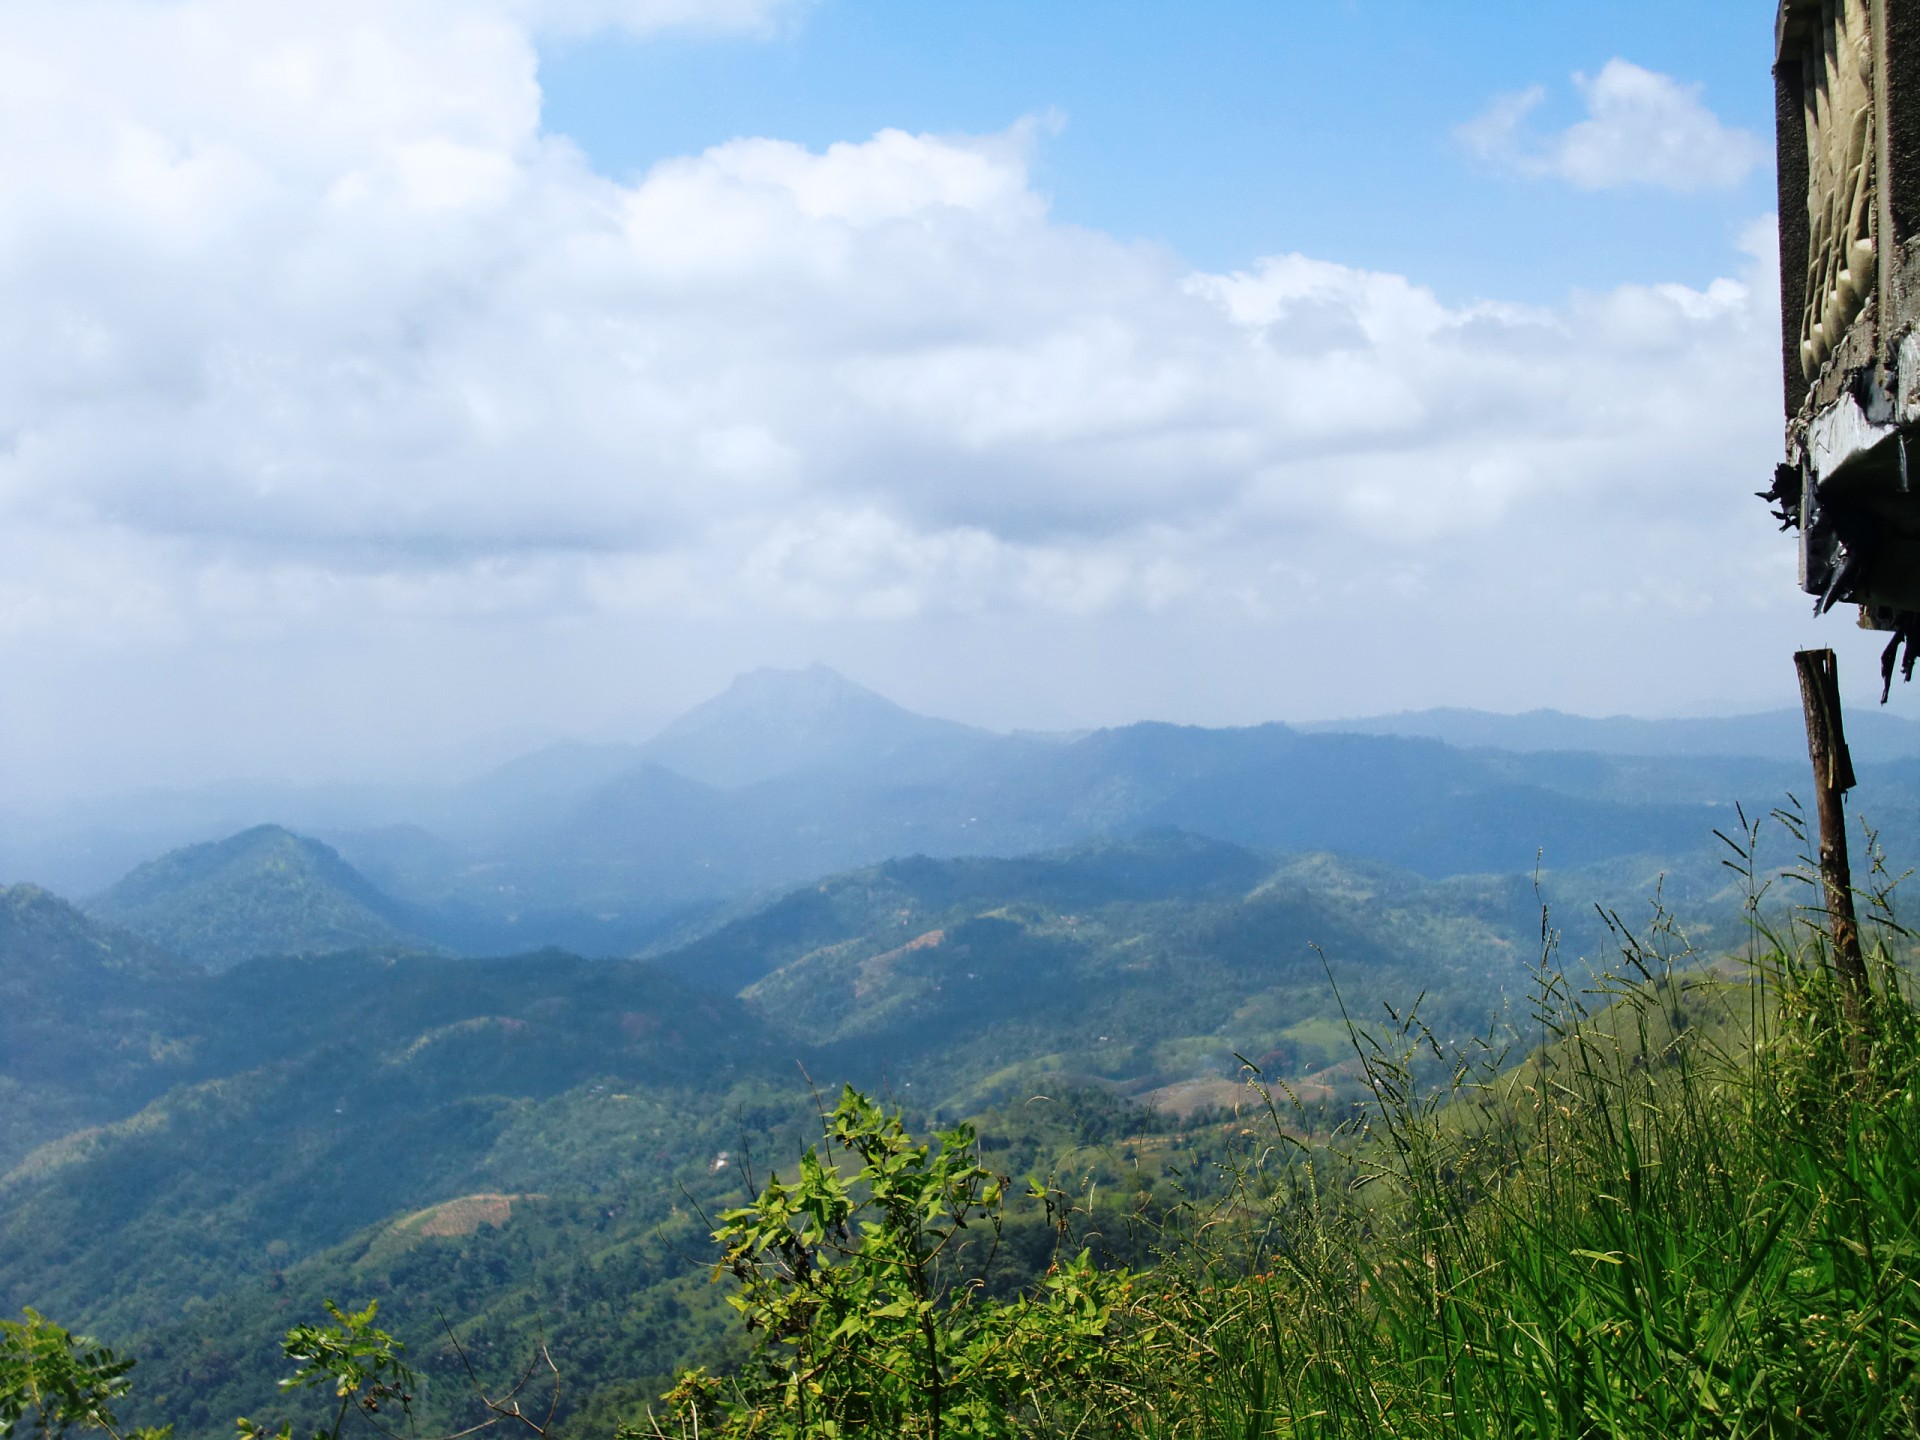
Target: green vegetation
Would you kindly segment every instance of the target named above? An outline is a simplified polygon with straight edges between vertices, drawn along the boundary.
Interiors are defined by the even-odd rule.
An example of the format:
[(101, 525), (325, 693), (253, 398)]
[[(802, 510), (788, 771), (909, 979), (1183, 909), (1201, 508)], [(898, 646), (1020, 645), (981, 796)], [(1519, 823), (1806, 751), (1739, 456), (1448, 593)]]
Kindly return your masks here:
[(772, 1178), (754, 1203), (721, 1216), (719, 1266), (739, 1283), (730, 1301), (764, 1343), (730, 1388), (700, 1370), (683, 1374), (668, 1401), (695, 1427), (704, 1409), (709, 1429), (794, 1437), (848, 1433), (986, 1435), (1007, 1433), (1044, 1412), (1043, 1394), (1064, 1385), (1091, 1386), (1109, 1369), (1106, 1340), (1115, 1305), (1129, 1288), (1125, 1276), (1096, 1271), (1086, 1251), (1049, 1269), (1031, 1293), (997, 1301), (982, 1298), (986, 1275), (997, 1255), (1005, 1180), (979, 1162), (974, 1131), (964, 1124), (942, 1133), (933, 1147), (914, 1144), (900, 1121), (849, 1087), (825, 1122), (828, 1143), (845, 1155), (846, 1174), (816, 1147), (805, 1152), (790, 1186)]
[(1537, 901), (1524, 881), (1481, 877), (1434, 883), (1384, 866), (1317, 855), (1278, 862), (1242, 848), (1173, 831), (1014, 860), (904, 860), (828, 878), (659, 959), (691, 982), (738, 991), (750, 1008), (790, 1043), (818, 1048), (825, 1073), (859, 1079), (881, 1074), (923, 1108), (964, 1114), (1035, 1085), (1098, 1084), (1159, 1102), (1166, 1087), (1212, 1080), (1231, 1096), (1243, 1054), (1277, 1073), (1301, 1077), (1342, 1059), (1346, 1049), (1327, 982), (1329, 967), (1369, 1013), (1384, 1000), (1428, 992), (1437, 1027), (1476, 1028), (1523, 979)]
[[(338, 1440), (349, 1415), (377, 1416), (385, 1404), (390, 1415), (410, 1416), (417, 1377), (399, 1354), (404, 1347), (390, 1334), (374, 1326), (379, 1304), (373, 1301), (357, 1312), (345, 1311), (329, 1299), (324, 1306), (333, 1321), (332, 1325), (298, 1324), (288, 1331), (281, 1349), (298, 1367), (281, 1384), (281, 1389), (294, 1391), (330, 1387), (335, 1404), (330, 1424), (315, 1432), (314, 1440)], [(235, 1421), (240, 1440), (292, 1440), (293, 1424), (286, 1421), (276, 1435), (244, 1416)]]
[[(1501, 882), (1433, 882), (1317, 856), (1281, 862), (1172, 834), (1012, 862), (898, 862), (809, 887), (651, 965), (543, 954), (485, 963), (379, 952), (248, 963), (218, 977), (182, 973), (39, 894), (5, 893), (42, 966), (0, 977), (40, 1003), (108, 1002), (92, 1033), (126, 1108), (34, 1150), (0, 1177), (0, 1314), (32, 1302), (142, 1358), (135, 1391), (120, 1360), (28, 1315), (39, 1356), (0, 1363), (1, 1425), (174, 1425), (180, 1436), (322, 1434), (337, 1440), (367, 1419), (447, 1436), (498, 1423), (567, 1439), (592, 1435), (1693, 1436), (1905, 1434), (1920, 1427), (1920, 1034), (1902, 981), (1909, 942), (1882, 905), (1870, 1046), (1847, 1035), (1817, 928), (1748, 903), (1754, 943), (1736, 963), (1717, 930), (1696, 947), (1662, 914), (1614, 978), (1519, 964), (1523, 897)], [(1464, 1029), (1518, 981), (1531, 987), (1503, 1045)], [(795, 1062), (848, 1087), (831, 1109), (814, 1101)], [(1423, 979), (1437, 990), (1412, 1011), (1364, 1019)], [(37, 1096), (42, 1082), (0, 1053), (0, 1077)], [(697, 990), (675, 975), (746, 985), (741, 998)], [(274, 1386), (277, 1348), (305, 1379)], [(71, 1404), (45, 1381), (70, 1360)]]
[[(1362, 1007), (1429, 986), (1437, 1011), (1480, 1018), (1523, 973), (1516, 960), (1528, 921), (1516, 895), (1495, 881), (1435, 885), (1387, 870), (1313, 858), (1280, 864), (1238, 848), (1170, 835), (1013, 862), (908, 861), (815, 885), (657, 963), (587, 961), (553, 953), (478, 962), (382, 951), (250, 961), (213, 977), (169, 968), (133, 975), (114, 957), (139, 943), (103, 930), (44, 893), (16, 909), (40, 918), (0, 935), (0, 980), (24, 998), (0, 1013), (0, 1079), (23, 1101), (7, 1118), (24, 1132), (0, 1158), (0, 1314), (29, 1303), (148, 1354), (192, 1314), (208, 1350), (225, 1354), (234, 1314), (253, 1315), (259, 1287), (404, 1216), (469, 1195), (543, 1195), (516, 1210), (512, 1231), (572, 1206), (618, 1208), (620, 1225), (643, 1237), (674, 1208), (682, 1185), (731, 1187), (740, 1169), (706, 1169), (752, 1134), (759, 1165), (797, 1148), (810, 1109), (800, 1071), (894, 1095), (918, 1116), (961, 1116), (1036, 1094), (1113, 1090), (1181, 1112), (1233, 1098), (1237, 1051), (1326, 1095), (1352, 1088), (1328, 1034), (1336, 1020), (1315, 940)], [(689, 988), (717, 953), (760, 952), (763, 969), (746, 1001)], [(533, 1283), (522, 1257), (503, 1260), (515, 1295)]]
[[(1226, 1191), (1165, 1216), (1152, 1272), (1113, 1277), (1040, 1354), (1072, 1357), (1065, 1376), (1037, 1362), (1028, 1388), (959, 1419), (935, 1414), (936, 1384), (896, 1363), (884, 1413), (864, 1399), (877, 1382), (841, 1379), (846, 1322), (797, 1342), (777, 1324), (766, 1326), (728, 1406), (703, 1414), (695, 1375), (654, 1425), (676, 1434), (1105, 1434), (1273, 1437), (1884, 1436), (1920, 1431), (1920, 1025), (1890, 954), (1904, 937), (1883, 913), (1878, 985), (1864, 1060), (1843, 1017), (1820, 934), (1809, 925), (1771, 942), (1741, 977), (1684, 966), (1669, 925), (1649, 945), (1627, 938), (1628, 974), (1604, 987), (1597, 1011), (1561, 976), (1543, 968), (1535, 1013), (1548, 1042), (1523, 1065), (1507, 1069), (1494, 1051), (1447, 1051), (1413, 1015), (1383, 1032), (1353, 1031), (1370, 1097), (1363, 1118), (1312, 1144), (1259, 1082), (1265, 1115), (1227, 1165)], [(793, 1220), (795, 1195), (842, 1194), (816, 1163), (792, 1191), (776, 1183), (718, 1232), (731, 1257), (755, 1253), (772, 1235), (816, 1233)], [(845, 1291), (841, 1270), (794, 1265), (780, 1275), (788, 1307)], [(989, 1332), (966, 1290), (948, 1304)], [(753, 1268), (744, 1277), (749, 1309), (769, 1282)], [(900, 1305), (877, 1294), (866, 1315), (893, 1319)], [(821, 1408), (828, 1397), (867, 1407), (846, 1417)], [(1435, 1090), (1421, 1073), (1441, 1061), (1451, 1081)], [(869, 1266), (888, 1269), (886, 1244), (873, 1242)], [(850, 1100), (834, 1117), (842, 1128), (861, 1115)], [(971, 1379), (956, 1348), (950, 1383)]]
[(330, 847), (273, 825), (260, 825), (222, 841), (179, 849), (141, 866), (87, 904), (88, 913), (208, 967), (221, 970), (258, 955), (319, 953), (378, 946), (432, 947), (412, 934), (404, 911), (364, 879)]
[(678, 1178), (703, 1176), (715, 1151), (727, 1144), (738, 1086), (786, 1066), (738, 1004), (690, 993), (650, 967), (549, 956), (486, 963), (364, 955), (243, 965), (200, 996), (189, 1083), (174, 1086), (132, 1114), (41, 1146), (0, 1179), (0, 1289), (124, 1342), (196, 1311), (202, 1331), (217, 1329), (295, 1264), (433, 1204), (479, 1193), (544, 1194), (563, 1176), (568, 1199), (633, 1207), (643, 1194), (649, 1226), (676, 1200)]
[(187, 1069), (186, 1016), (205, 984), (190, 968), (137, 937), (93, 924), (66, 902), (34, 886), (0, 887), (0, 1175), (38, 1146), (90, 1126), (123, 1117), (184, 1078)]
[[(898, 1116), (848, 1088), (788, 1178), (770, 1177), (749, 1203), (717, 1217), (718, 1266), (750, 1347), (721, 1368), (685, 1370), (665, 1396), (574, 1416), (514, 1398), (541, 1364), (564, 1380), (566, 1352), (542, 1343), (502, 1398), (470, 1377), (477, 1425), (509, 1420), (548, 1433), (691, 1437), (1127, 1435), (1146, 1437), (1890, 1436), (1920, 1429), (1920, 1023), (1892, 957), (1901, 933), (1883, 926), (1866, 1048), (1847, 1028), (1819, 935), (1809, 927), (1751, 958), (1750, 971), (1694, 967), (1672, 928), (1626, 947), (1628, 969), (1591, 1004), (1543, 967), (1535, 1015), (1548, 1042), (1516, 1067), (1486, 1048), (1445, 1049), (1415, 1016), (1353, 1035), (1371, 1099), (1363, 1114), (1320, 1140), (1301, 1131), (1283, 1090), (1253, 1079), (1256, 1106), (1226, 1130), (1237, 1142), (1209, 1165), (1215, 1180), (1148, 1212), (1157, 1240), (1151, 1269), (1100, 1267), (1078, 1231), (1092, 1217), (1088, 1199), (1033, 1182), (1026, 1200), (1056, 1218), (1053, 1260), (1008, 1293), (991, 1276), (1017, 1198), (971, 1126), (916, 1143)], [(299, 1383), (333, 1380), (332, 1440), (351, 1411), (410, 1405), (418, 1382), (368, 1308), (288, 1332)], [(120, 1398), (125, 1362), (93, 1350), (59, 1418), (101, 1426), (85, 1397)], [(19, 1347), (0, 1357), (0, 1396), (27, 1394)], [(1436, 1062), (1450, 1081), (1435, 1089), (1421, 1075)], [(1096, 1106), (1079, 1123), (1105, 1129)]]
[(120, 1440), (164, 1440), (169, 1431), (122, 1430), (112, 1408), (131, 1388), (127, 1376), (135, 1362), (75, 1336), (28, 1308), (19, 1321), (0, 1320), (0, 1435), (12, 1436), (24, 1422), (34, 1436), (57, 1440), (71, 1430), (100, 1430)]
[[(323, 1421), (274, 1389), (268, 1363), (285, 1328), (333, 1299), (379, 1299), (385, 1324), (419, 1343), (421, 1424), (476, 1423), (455, 1341), (496, 1391), (543, 1338), (569, 1363), (559, 1422), (590, 1434), (664, 1391), (677, 1364), (737, 1365), (739, 1344), (709, 1270), (708, 1216), (750, 1199), (745, 1179), (800, 1153), (816, 1113), (800, 1071), (896, 1097), (914, 1125), (974, 1113), (992, 1164), (1098, 1197), (1081, 1237), (1101, 1266), (1146, 1261), (1150, 1224), (1224, 1156), (1237, 1048), (1326, 1096), (1350, 1085), (1328, 1040), (1337, 1021), (1312, 938), (1366, 1006), (1426, 981), (1460, 1014), (1482, 1015), (1512, 974), (1525, 914), (1508, 887), (1485, 881), (1445, 885), (1321, 858), (1279, 863), (1239, 848), (1168, 834), (1014, 861), (907, 861), (810, 886), (657, 963), (594, 962), (554, 953), (470, 962), (386, 950), (248, 961), (216, 975), (194, 972), (40, 892), (8, 891), (17, 924), (0, 935), (0, 977), (23, 1001), (0, 1012), (0, 1080), (19, 1098), (20, 1140), (0, 1160), (0, 1314), (30, 1303), (143, 1357), (128, 1416), (194, 1437), (225, 1434), (236, 1413)], [(803, 1005), (690, 989), (718, 954), (761, 955), (756, 981), (806, 973), (826, 945), (876, 977)], [(1044, 1203), (1015, 1197), (987, 1286), (1005, 1298), (1045, 1271), (1058, 1243)], [(952, 938), (883, 958), (933, 928)]]

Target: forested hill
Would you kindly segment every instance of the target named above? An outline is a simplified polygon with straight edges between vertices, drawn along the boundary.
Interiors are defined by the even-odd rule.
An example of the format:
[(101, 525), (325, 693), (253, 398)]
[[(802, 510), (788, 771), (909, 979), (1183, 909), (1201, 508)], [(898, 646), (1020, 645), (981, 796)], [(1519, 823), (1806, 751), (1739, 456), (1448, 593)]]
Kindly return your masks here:
[(142, 865), (85, 904), (89, 913), (212, 968), (224, 968), (255, 955), (334, 951), (360, 946), (434, 947), (410, 931), (404, 908), (376, 888), (328, 846), (275, 825), (261, 825), (219, 841), (179, 849)]
[(69, 903), (34, 886), (0, 887), (0, 1173), (12, 1167), (28, 1150), (48, 1139), (131, 1112), (183, 1075), (189, 1050), (184, 1018), (198, 1007), (205, 987), (196, 968), (146, 941), (92, 922)]
[[(694, 1195), (707, 1207), (726, 1204), (743, 1148), (761, 1167), (800, 1144), (813, 1096), (849, 1080), (948, 1116), (1085, 1086), (1176, 1116), (1235, 1097), (1239, 1054), (1329, 1100), (1353, 1087), (1329, 967), (1357, 1014), (1419, 995), (1440, 1027), (1478, 1028), (1522, 978), (1538, 921), (1524, 883), (1439, 881), (1322, 855), (1283, 859), (1173, 831), (1011, 860), (902, 860), (807, 885), (656, 961), (586, 961), (554, 951), (475, 961), (389, 950), (250, 960), (216, 974), (192, 970), (41, 893), (6, 892), (11, 913), (29, 917), (0, 940), (0, 982), (79, 1036), (70, 1073), (43, 1073), (25, 1005), (0, 1014), (0, 1073), (20, 1135), (0, 1168), (0, 1310), (31, 1304), (152, 1358), (150, 1394), (190, 1435), (223, 1433), (236, 1410), (270, 1408), (282, 1306), (324, 1294), (383, 1295), (424, 1326), (448, 1295), (522, 1328), (536, 1312), (591, 1351), (589, 1316), (553, 1312), (548, 1266), (592, 1263), (566, 1284), (576, 1298), (624, 1286), (618, 1345), (575, 1377), (586, 1395), (608, 1374), (663, 1373), (707, 1332), (686, 1280), (699, 1264), (646, 1240)], [(188, 1391), (167, 1377), (175, 1360), (221, 1381)], [(459, 1256), (486, 1257), (484, 1285)]]
[[(503, 1166), (565, 1184), (570, 1137), (544, 1129), (539, 1107), (594, 1086), (717, 1096), (738, 1080), (786, 1071), (790, 1056), (737, 1001), (696, 993), (645, 962), (590, 962), (555, 952), (485, 961), (366, 951), (248, 961), (217, 976), (179, 972), (117, 987), (111, 970), (32, 976), (34, 956), (7, 937), (0, 951), (0, 982), (11, 994), (35, 985), (35, 1003), (0, 1013), (0, 1082), (43, 1132), (32, 1150), (8, 1156), (0, 1173), (0, 1306), (42, 1305), (118, 1328), (154, 1322), (163, 1309), (267, 1273), (280, 1258), (316, 1251), (385, 1216), (486, 1187)], [(33, 1044), (38, 1016), (54, 1015), (74, 1054), (99, 1060), (50, 1076)], [(70, 936), (98, 940), (100, 930), (61, 906)]]
[(1382, 865), (1313, 854), (1280, 860), (1234, 845), (1170, 831), (1010, 860), (898, 860), (807, 886), (658, 960), (695, 985), (738, 993), (767, 1024), (794, 1041), (823, 1048), (842, 1069), (885, 1074), (943, 1106), (975, 1106), (1046, 1073), (1159, 1099), (1231, 1088), (1242, 1055), (1287, 1076), (1306, 1076), (1348, 1054), (1333, 985), (1364, 1013), (1426, 993), (1434, 1022), (1444, 1028), (1477, 1027), (1520, 985), (1537, 948), (1539, 897), (1522, 877), (1431, 881)]
[[(794, 1156), (822, 1097), (849, 1081), (930, 1119), (984, 1115), (1021, 1166), (1061, 1164), (1085, 1123), (1036, 1140), (1033, 1096), (1076, 1097), (1132, 1159), (1074, 1157), (1134, 1196), (1200, 1176), (1250, 1063), (1326, 1117), (1343, 1113), (1359, 1082), (1346, 1021), (1414, 1004), (1441, 1036), (1480, 1033), (1526, 989), (1546, 898), (1570, 932), (1569, 964), (1603, 945), (1591, 902), (1684, 897), (1692, 938), (1710, 950), (1740, 913), (1712, 833), (1779, 800), (1792, 776), (1769, 761), (1458, 750), (1431, 739), (1143, 724), (1071, 737), (995, 736), (914, 716), (813, 672), (796, 722), (781, 734), (782, 677), (741, 685), (648, 747), (576, 747), (528, 757), (458, 789), (314, 837), (261, 825), (142, 861), (83, 911), (32, 886), (0, 893), (0, 1313), (32, 1305), (148, 1358), (143, 1419), (180, 1421), (182, 1440), (229, 1433), (234, 1413), (272, 1413), (279, 1333), (325, 1298), (370, 1299), (420, 1338), (450, 1302), (475, 1340), (516, 1355), (542, 1330), (571, 1349), (574, 1418), (608, 1414), (619, 1380), (644, 1392), (718, 1333), (701, 1218), (742, 1198), (739, 1176)], [(1920, 777), (1906, 761), (1865, 775), (1860, 810), (1898, 820)], [(1009, 1254), (1044, 1265), (1046, 1234)], [(526, 942), (560, 937), (615, 960)]]

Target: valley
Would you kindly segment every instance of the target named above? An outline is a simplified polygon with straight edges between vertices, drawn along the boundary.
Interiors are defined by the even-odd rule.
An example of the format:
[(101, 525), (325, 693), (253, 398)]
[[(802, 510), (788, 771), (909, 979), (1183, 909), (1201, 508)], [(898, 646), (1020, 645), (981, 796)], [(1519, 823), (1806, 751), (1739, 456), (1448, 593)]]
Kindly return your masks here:
[[(927, 1125), (971, 1117), (1010, 1170), (1097, 1189), (1102, 1254), (1138, 1261), (1129, 1220), (1206, 1189), (1252, 1072), (1287, 1089), (1330, 1129), (1365, 1095), (1349, 1028), (1413, 1008), (1442, 1042), (1519, 1033), (1548, 905), (1565, 964), (1605, 965), (1614, 943), (1594, 903), (1644, 921), (1653, 894), (1683, 911), (1701, 953), (1738, 943), (1742, 897), (1714, 834), (1784, 798), (1792, 767), (1767, 757), (1464, 750), (1422, 737), (1142, 726), (1075, 737), (1002, 737), (905, 714), (827, 671), (746, 681), (644, 747), (540, 751), (426, 804), (304, 832), (270, 818), (151, 857), (73, 901), (22, 880), (0, 894), (0, 1312), (30, 1305), (142, 1357), (135, 1419), (175, 1422), (182, 1440), (225, 1433), (234, 1415), (275, 1412), (275, 1337), (326, 1299), (377, 1299), (436, 1387), (423, 1412), (450, 1426), (473, 1419), (450, 1335), (495, 1385), (544, 1340), (568, 1365), (562, 1433), (587, 1433), (658, 1394), (681, 1364), (728, 1364), (736, 1338), (708, 1275), (712, 1219), (815, 1138), (821, 1097), (852, 1083)], [(1000, 1283), (1014, 1289), (1044, 1268), (1058, 1241), (1037, 1210), (1014, 1208)], [(1895, 758), (1863, 771), (1886, 830), (1910, 833), (1916, 762)]]

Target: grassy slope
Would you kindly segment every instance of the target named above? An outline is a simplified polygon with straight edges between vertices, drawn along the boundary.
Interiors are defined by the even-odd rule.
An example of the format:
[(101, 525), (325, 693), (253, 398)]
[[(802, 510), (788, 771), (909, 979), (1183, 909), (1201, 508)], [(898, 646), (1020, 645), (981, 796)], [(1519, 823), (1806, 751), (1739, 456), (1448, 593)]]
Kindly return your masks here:
[[(1259, 1173), (1223, 1213), (1262, 1215), (1262, 1228), (1222, 1226), (1169, 1271), (1156, 1305), (1207, 1337), (1198, 1353), (1146, 1380), (1172, 1433), (1355, 1436), (1886, 1436), (1920, 1429), (1920, 1026), (1893, 970), (1884, 978), (1871, 1063), (1857, 1080), (1845, 1022), (1811, 932), (1800, 934), (1797, 954), (1765, 956), (1757, 981), (1725, 978), (1728, 967), (1671, 974), (1660, 964), (1611, 989), (1618, 1001), (1600, 1010), (1557, 981), (1541, 999), (1551, 1043), (1504, 1074), (1468, 1064), (1437, 1094), (1423, 1090), (1405, 1063), (1421, 1046), (1404, 1034), (1371, 1051), (1369, 1123), (1318, 1163)], [(1192, 1282), (1209, 1275), (1227, 1282), (1211, 1292)]]

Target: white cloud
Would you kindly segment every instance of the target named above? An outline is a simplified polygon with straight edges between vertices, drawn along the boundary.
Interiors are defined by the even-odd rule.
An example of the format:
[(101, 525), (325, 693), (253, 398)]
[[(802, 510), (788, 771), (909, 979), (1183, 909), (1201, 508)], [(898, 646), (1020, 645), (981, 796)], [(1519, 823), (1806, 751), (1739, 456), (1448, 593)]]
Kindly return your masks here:
[(537, 30), (579, 34), (614, 28), (639, 37), (669, 30), (720, 32), (765, 32), (808, 9), (812, 0), (497, 0), (507, 12)]
[(1547, 96), (1542, 86), (1496, 98), (1482, 114), (1458, 128), (1456, 136), (1476, 156), (1523, 175), (1558, 179), (1588, 191), (1643, 185), (1684, 192), (1736, 187), (1767, 160), (1770, 152), (1762, 140), (1748, 131), (1724, 125), (1700, 100), (1700, 88), (1614, 57), (1593, 77), (1576, 74), (1573, 79), (1585, 103), (1587, 117), (1555, 135), (1530, 135), (1526, 123)]
[[(816, 152), (774, 139), (741, 139), (619, 183), (593, 173), (567, 141), (542, 133), (529, 8), (356, 0), (319, 10), (228, 0), (60, 0), (0, 16), (0, 664), (16, 677), (0, 709), (55, 703), (19, 681), (47, 653), (185, 655), (258, 644), (305, 669), (440, 675), (400, 654), (477, 655), (468, 679), (480, 687), (591, 635), (622, 646), (681, 627), (735, 626), (730, 663), (765, 658), (739, 637), (793, 626), (1154, 625), (1470, 630), (1509, 610), (1588, 627), (1711, 603), (1753, 606), (1779, 568), (1754, 490), (1773, 460), (1777, 349), (1768, 241), (1712, 287), (1629, 287), (1550, 308), (1447, 304), (1412, 280), (1300, 256), (1273, 256), (1232, 275), (1187, 274), (1168, 254), (1054, 222), (1026, 174), (1031, 128), (983, 138), (883, 133)], [(223, 692), (184, 661), (125, 670), (192, 687), (211, 708)], [(604, 22), (615, 6), (542, 13)], [(682, 12), (631, 5), (630, 25)], [(61, 692), (88, 714), (115, 707)], [(773, 6), (728, 11), (756, 24)]]

